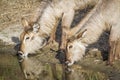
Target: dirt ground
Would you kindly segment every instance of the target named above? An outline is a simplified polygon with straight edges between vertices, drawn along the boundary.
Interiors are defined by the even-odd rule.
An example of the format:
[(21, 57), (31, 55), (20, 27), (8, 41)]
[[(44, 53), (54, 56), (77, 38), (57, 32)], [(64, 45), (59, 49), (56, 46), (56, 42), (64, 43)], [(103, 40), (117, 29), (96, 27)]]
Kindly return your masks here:
[(18, 42), (16, 38), (17, 37), (19, 36), (22, 30), (21, 23), (21, 18), (24, 17), (32, 16), (34, 12), (40, 4), (41, 0), (21, 0), (23, 1), (19, 0), (0, 0), (0, 39), (4, 41), (9, 43), (10, 44), (15, 44), (13, 43)]
[[(61, 68), (59, 68), (62, 65), (60, 64), (59, 60), (54, 57), (56, 56), (56, 52), (50, 50), (50, 47), (49, 46), (46, 46), (44, 49), (37, 52), (37, 54), (36, 55), (31, 55), (31, 56), (29, 56), (29, 59), (26, 60), (24, 60), (23, 61), (19, 63), (19, 59), (17, 59), (15, 48), (14, 49), (15, 45), (20, 42), (18, 41), (20, 33), (22, 32), (22, 29), (24, 29), (21, 27), (21, 19), (22, 17), (27, 17), (27, 18), (30, 18), (30, 16), (32, 16), (33, 15), (35, 10), (38, 8), (38, 6), (40, 5), (41, 0), (0, 0), (0, 80), (24, 80), (23, 76), (24, 77), (23, 72), (22, 71), (23, 69), (28, 69), (29, 68), (30, 70), (33, 70), (30, 68), (29, 67), (25, 67), (25, 66), (28, 66), (32, 64), (35, 63), (34, 65), (36, 66), (36, 63), (38, 63), (39, 60), (39, 63), (43, 64), (43, 63), (46, 63), (44, 65), (41, 66), (45, 66), (44, 68), (44, 72), (43, 72), (45, 75), (42, 75), (43, 77), (42, 78), (44, 78), (46, 74), (47, 69), (51, 71), (47, 73), (49, 73), (49, 76), (46, 79), (43, 79), (43, 80), (53, 80), (53, 78), (51, 78), (49, 79), (50, 76), (53, 74), (52, 76), (54, 76), (54, 78), (56, 78), (54, 75), (55, 75), (56, 71), (58, 71), (58, 73), (57, 74), (61, 74), (63, 76), (61, 77), (57, 75), (57, 79), (54, 79), (54, 80), (73, 80), (73, 79), (80, 80), (78, 79), (80, 76), (79, 75), (82, 75), (78, 73), (84, 73), (84, 74), (87, 74), (87, 76), (89, 76), (89, 78), (87, 78), (85, 80), (120, 80), (120, 61), (116, 61), (115, 64), (113, 66), (108, 66), (106, 65), (106, 61), (103, 61), (102, 54), (103, 52), (106, 53), (105, 55), (107, 55), (108, 46), (108, 35), (109, 35), (109, 33), (105, 33), (104, 35), (101, 35), (101, 38), (98, 43), (92, 45), (90, 45), (90, 49), (88, 51), (86, 55), (83, 59), (82, 61), (80, 61), (75, 64), (71, 67), (74, 71), (72, 74), (69, 74), (69, 75), (64, 75), (62, 73), (64, 73), (64, 71), (61, 72)], [(94, 76), (92, 76), (93, 72), (96, 72), (94, 74), (96, 74), (98, 72), (102, 73), (102, 75), (103, 77), (97, 77), (97, 78), (93, 78)], [(52, 70), (52, 67), (54, 68), (54, 66), (52, 66), (52, 67), (48, 66), (49, 63), (51, 65), (51, 64), (56, 64), (56, 69), (55, 69), (56, 71)], [(82, 12), (80, 12), (81, 16), (84, 16), (85, 11)], [(76, 17), (77, 20), (75, 20), (75, 23), (73, 23), (73, 26), (78, 21), (78, 17)], [(56, 51), (57, 49), (55, 45), (53, 49)], [(89, 73), (89, 71), (86, 71), (86, 70), (91, 70), (92, 72)], [(98, 48), (98, 50), (92, 48), (95, 47)], [(82, 67), (82, 72), (80, 72)], [(104, 78), (104, 74), (106, 78)], [(80, 68), (80, 71), (79, 70), (78, 68)], [(100, 76), (101, 74), (98, 73)], [(65, 77), (67, 76), (67, 79)], [(78, 12), (77, 14), (79, 14)], [(27, 63), (28, 65), (26, 65)], [(15, 77), (14, 75), (16, 75)], [(71, 76), (73, 76), (72, 78)], [(92, 79), (90, 77), (92, 77)], [(35, 62), (34, 62), (35, 59)], [(37, 68), (38, 69), (39, 67)], [(88, 72), (88, 73), (85, 73)], [(37, 73), (36, 74), (37, 75)]]

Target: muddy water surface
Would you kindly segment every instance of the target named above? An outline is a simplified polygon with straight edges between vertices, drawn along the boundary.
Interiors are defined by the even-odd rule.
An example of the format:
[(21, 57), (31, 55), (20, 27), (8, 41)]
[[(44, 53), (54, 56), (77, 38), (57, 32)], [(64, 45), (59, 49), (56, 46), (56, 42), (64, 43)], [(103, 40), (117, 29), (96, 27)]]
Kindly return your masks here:
[(111, 67), (112, 66), (107, 66), (106, 67), (105, 62), (103, 62), (99, 56), (95, 57), (85, 57), (82, 61), (77, 63), (74, 65), (70, 67), (66, 67), (66, 66), (60, 64), (60, 63), (55, 57), (56, 53), (55, 52), (51, 52), (49, 48), (47, 47), (44, 49), (46, 50), (38, 51), (36, 55), (32, 55), (28, 57), (24, 58), (17, 57), (15, 54), (17, 52), (14, 50), (14, 46), (10, 45), (7, 45), (6, 47), (6, 43), (1, 42), (0, 45), (0, 80), (27, 80), (25, 79), (32, 80), (120, 80), (120, 68), (119, 61), (115, 63), (115, 65)]
[(6, 44), (7, 43), (2, 43), (0, 40), (0, 80), (25, 80), (24, 76), (21, 70), (16, 56), (15, 57), (15, 52), (13, 48), (13, 46), (9, 45), (5, 46)]

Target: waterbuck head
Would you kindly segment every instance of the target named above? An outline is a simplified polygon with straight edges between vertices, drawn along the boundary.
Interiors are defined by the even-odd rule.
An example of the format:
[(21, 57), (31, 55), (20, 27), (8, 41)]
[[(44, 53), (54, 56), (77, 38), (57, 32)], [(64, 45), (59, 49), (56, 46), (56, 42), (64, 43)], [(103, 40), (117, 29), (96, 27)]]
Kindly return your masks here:
[(37, 50), (45, 46), (47, 42), (47, 38), (45, 37), (48, 36), (43, 33), (42, 32), (40, 29), (40, 25), (37, 23), (32, 23), (28, 22), (25, 18), (22, 18), (22, 25), (24, 28), (24, 29), (20, 36), (20, 48), (18, 52), (19, 55), (20, 53), (20, 56), (24, 57), (28, 55), (29, 54), (33, 53)]
[(87, 47), (86, 43), (85, 43), (81, 40), (84, 38), (86, 30), (85, 30), (83, 31), (76, 36), (74, 36), (69, 39), (68, 40), (67, 46), (66, 57), (66, 61), (67, 59), (66, 63), (69, 67), (70, 66), (73, 64), (75, 64), (73, 63), (79, 60), (81, 60), (85, 53), (86, 45)]

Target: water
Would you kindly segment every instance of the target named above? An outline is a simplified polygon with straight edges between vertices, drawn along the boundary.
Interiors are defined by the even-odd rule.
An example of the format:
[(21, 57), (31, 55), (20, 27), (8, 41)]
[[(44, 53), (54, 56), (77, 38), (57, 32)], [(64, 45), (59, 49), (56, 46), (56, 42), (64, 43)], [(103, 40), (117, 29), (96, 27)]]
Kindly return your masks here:
[(94, 58), (88, 58), (70, 67), (65, 66), (61, 64), (60, 63), (55, 57), (56, 54), (54, 52), (50, 52), (50, 51), (47, 47), (45, 50), (39, 51), (40, 52), (36, 55), (32, 55), (28, 57), (24, 58), (20, 58), (15, 55), (16, 51), (14, 50), (14, 46), (10, 45), (5, 45), (6, 43), (1, 42), (0, 45), (0, 80), (35, 80), (120, 80), (120, 70), (118, 65), (114, 67), (106, 66), (104, 63), (104, 62), (95, 63), (94, 60)]
[(38, 58), (34, 56), (34, 57), (25, 58), (21, 60), (20, 59), (20, 64), (26, 79), (41, 80), (107, 80), (107, 78), (105, 74), (103, 73), (97, 72), (90, 70), (86, 70), (82, 68), (83, 67), (77, 65), (70, 67), (69, 68), (61, 64), (50, 63), (44, 62), (42, 62), (38, 59), (40, 58)]
[(0, 80), (25, 80), (24, 76), (21, 70), (18, 62), (16, 57), (11, 55), (5, 54), (0, 54)]
[(7, 47), (5, 42), (4, 44), (1, 40), (0, 43), (0, 80), (25, 80), (24, 76), (21, 70), (20, 66), (18, 62), (18, 60), (15, 54), (15, 52), (13, 48), (15, 46), (7, 45)]

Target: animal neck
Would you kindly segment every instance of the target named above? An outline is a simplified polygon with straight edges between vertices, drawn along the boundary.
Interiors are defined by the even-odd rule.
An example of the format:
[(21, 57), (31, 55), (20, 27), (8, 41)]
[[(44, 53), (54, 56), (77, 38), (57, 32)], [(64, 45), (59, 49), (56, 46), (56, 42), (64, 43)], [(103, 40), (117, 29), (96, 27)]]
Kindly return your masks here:
[[(94, 1), (94, 0), (85, 0), (85, 1), (87, 1), (85, 2), (86, 3), (86, 5), (89, 5), (91, 1), (92, 2), (93, 1), (95, 3), (95, 1), (98, 1), (98, 3), (96, 3), (96, 5), (94, 4), (95, 5), (93, 9), (92, 8), (90, 12), (87, 13), (87, 15), (80, 21), (79, 24), (73, 28), (70, 31), (69, 33), (71, 36), (70, 37), (76, 34), (80, 31), (80, 29), (82, 29), (82, 28), (96, 12), (102, 4), (102, 0), (99, 0), (100, 1), (96, 0)], [(89, 4), (87, 3), (86, 2), (89, 2)], [(84, 0), (83, 0), (84, 1)]]
[(75, 2), (76, 8), (75, 6), (76, 11), (78, 9), (82, 10), (80, 9), (84, 9), (88, 6), (93, 6), (100, 0), (74, 0)]
[(98, 42), (98, 41), (102, 35), (104, 31), (105, 33), (106, 29), (104, 23), (103, 25), (104, 21), (103, 23), (102, 18), (98, 17), (98, 19), (94, 18), (90, 20), (91, 21), (86, 24), (84, 29), (87, 29), (85, 36), (81, 39), (81, 41), (87, 44), (92, 44)]
[(44, 10), (47, 6), (48, 5), (48, 1), (44, 0), (42, 0), (40, 3), (40, 4), (34, 12), (34, 14), (31, 18), (31, 22), (37, 22), (41, 16)]
[[(49, 36), (51, 35), (49, 34), (51, 34), (53, 29), (56, 27), (57, 27), (59, 20), (62, 14), (62, 12), (57, 12), (55, 8), (57, 8), (52, 6), (53, 5), (48, 5), (46, 9), (44, 11), (39, 21), (38, 22), (40, 25), (40, 29), (41, 31)], [(60, 9), (60, 11), (61, 11), (61, 10)]]

